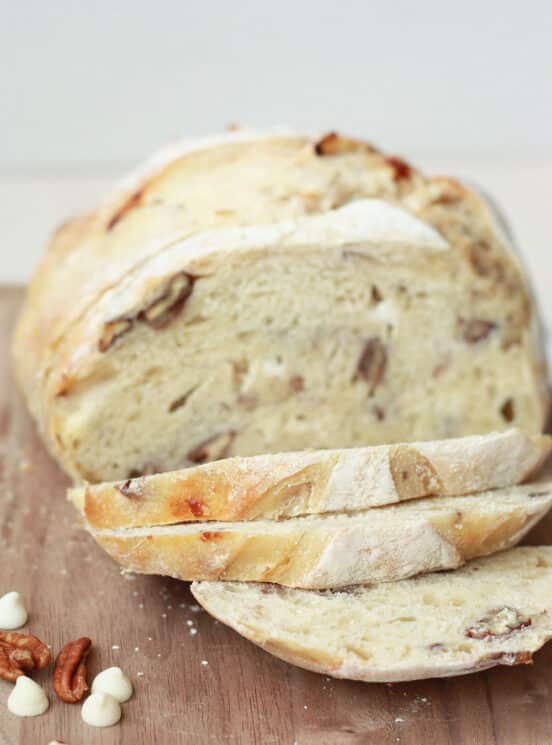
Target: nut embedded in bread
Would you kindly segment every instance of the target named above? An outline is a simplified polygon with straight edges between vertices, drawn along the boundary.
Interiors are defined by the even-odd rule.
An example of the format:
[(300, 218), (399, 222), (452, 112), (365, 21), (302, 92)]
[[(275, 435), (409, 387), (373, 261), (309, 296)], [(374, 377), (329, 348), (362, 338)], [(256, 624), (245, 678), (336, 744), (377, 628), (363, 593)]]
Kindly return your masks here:
[(320, 592), (234, 582), (205, 582), (192, 584), (192, 592), (199, 603), (215, 617), (267, 651), (295, 665), (330, 676), (373, 682), (389, 682), (458, 675), (480, 671), (498, 665), (529, 664), (536, 651), (552, 637), (552, 547), (521, 547), (472, 562), (454, 572), (430, 574), (389, 584), (350, 588), (346, 591)]
[(268, 136), (235, 133), (208, 143), (188, 144), (152, 164), (90, 214), (58, 230), (31, 286), (13, 339), (17, 376), (31, 409), (53, 453), (75, 480), (122, 480), (145, 470), (163, 471), (227, 456), (446, 438), (517, 426), (534, 433), (542, 430), (548, 402), (546, 372), (537, 331), (538, 318), (523, 272), (486, 206), (478, 196), (451, 179), (427, 178), (398, 158), (389, 158), (364, 143), (333, 135), (323, 140), (280, 134)]

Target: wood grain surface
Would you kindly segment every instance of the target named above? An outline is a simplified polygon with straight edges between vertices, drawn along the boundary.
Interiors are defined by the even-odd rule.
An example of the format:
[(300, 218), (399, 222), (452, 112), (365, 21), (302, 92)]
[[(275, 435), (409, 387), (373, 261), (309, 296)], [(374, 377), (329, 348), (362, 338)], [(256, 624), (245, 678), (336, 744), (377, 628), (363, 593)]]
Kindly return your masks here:
[[(22, 291), (8, 288), (0, 291), (0, 594), (15, 589), (23, 593), (31, 614), (27, 629), (51, 645), (55, 654), (66, 641), (86, 634), (95, 644), (90, 659), (90, 677), (108, 665), (120, 665), (133, 680), (136, 695), (124, 706), (121, 724), (99, 731), (82, 723), (79, 705), (66, 705), (56, 699), (51, 686), (51, 670), (34, 676), (49, 690), (50, 710), (38, 718), (20, 719), (10, 714), (5, 705), (12, 685), (0, 680), (0, 745), (45, 745), (57, 737), (70, 745), (168, 745), (220, 743), (231, 745), (423, 745), (550, 745), (552, 741), (552, 644), (536, 655), (535, 665), (498, 669), (458, 678), (389, 685), (379, 685), (337, 681), (290, 666), (266, 654), (197, 609), (186, 584), (163, 578), (125, 576), (79, 527), (76, 512), (65, 499), (66, 478), (44, 450), (10, 375), (8, 342)], [(552, 519), (546, 520), (532, 532), (530, 543), (547, 542), (552, 532)]]

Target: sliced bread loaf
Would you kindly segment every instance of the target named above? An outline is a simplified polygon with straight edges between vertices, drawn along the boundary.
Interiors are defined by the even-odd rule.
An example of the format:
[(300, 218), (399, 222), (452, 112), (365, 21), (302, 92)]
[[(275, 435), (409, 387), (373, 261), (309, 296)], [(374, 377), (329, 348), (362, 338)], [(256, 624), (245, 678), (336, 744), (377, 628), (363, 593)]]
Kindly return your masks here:
[(513, 546), (546, 512), (552, 503), (552, 482), (486, 492), (475, 496), (430, 498), (349, 514), (297, 517), (278, 522), (269, 521), (190, 523), (167, 526), (91, 531), (98, 542), (123, 568), (138, 572), (166, 575), (186, 580), (216, 579), (266, 581), (302, 588), (328, 588), (360, 583), (397, 580), (424, 572), (458, 567), (470, 558), (495, 552)]
[(431, 495), (460, 495), (513, 485), (525, 480), (542, 462), (552, 448), (552, 439), (544, 436), (528, 436), (517, 429), (504, 432), (441, 441), (328, 451), (310, 451), (227, 459), (174, 472), (141, 477), (122, 482), (83, 486), (70, 490), (69, 496), (84, 514), (90, 526), (95, 529), (125, 528), (211, 520), (235, 521), (262, 518), (277, 519), (308, 514), (358, 510)]
[(541, 432), (548, 407), (547, 377), (538, 331), (538, 315), (523, 272), (500, 226), (479, 196), (450, 178), (427, 178), (397, 157), (386, 157), (368, 144), (332, 135), (321, 139), (292, 135), (236, 135), (175, 149), (106, 200), (95, 212), (60, 228), (33, 280), (18, 325), (13, 347), (17, 375), (30, 407), (53, 453), (75, 480), (97, 482), (174, 469), (224, 457), (316, 448), (337, 448), (455, 437), (518, 426), (529, 432)]
[(526, 664), (531, 662), (532, 654), (552, 637), (552, 547), (522, 547), (474, 561), (454, 572), (435, 573), (390, 584), (350, 588), (346, 591), (321, 592), (289, 589), (272, 585), (229, 582), (202, 582), (192, 584), (192, 592), (199, 603), (215, 617), (267, 651), (295, 665), (334, 677), (376, 682), (401, 681), (469, 673), (498, 665)]

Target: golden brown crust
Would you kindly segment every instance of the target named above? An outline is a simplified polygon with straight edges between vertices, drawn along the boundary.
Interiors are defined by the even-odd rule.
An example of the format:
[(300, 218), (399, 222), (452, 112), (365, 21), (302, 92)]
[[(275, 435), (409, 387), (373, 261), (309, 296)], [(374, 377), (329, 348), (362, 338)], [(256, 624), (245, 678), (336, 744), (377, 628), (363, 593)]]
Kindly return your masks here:
[(492, 493), (477, 497), (438, 498), (370, 511), (352, 516), (337, 516), (294, 518), (283, 522), (259, 521), (244, 523), (220, 523), (128, 530), (92, 532), (98, 543), (125, 569), (142, 573), (163, 574), (188, 581), (218, 579), (269, 582), (300, 588), (328, 588), (383, 581), (394, 581), (420, 573), (458, 567), (471, 558), (496, 552), (514, 545), (549, 508), (552, 495), (530, 498), (521, 489), (514, 498), (502, 494), (494, 500)]

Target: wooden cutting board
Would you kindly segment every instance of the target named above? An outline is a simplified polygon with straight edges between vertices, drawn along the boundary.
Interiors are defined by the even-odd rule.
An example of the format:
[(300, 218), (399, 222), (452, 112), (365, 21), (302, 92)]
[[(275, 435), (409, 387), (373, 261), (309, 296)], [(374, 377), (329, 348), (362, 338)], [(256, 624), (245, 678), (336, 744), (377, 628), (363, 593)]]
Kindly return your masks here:
[[(221, 743), (228, 745), (423, 745), (550, 745), (552, 741), (552, 644), (536, 655), (535, 665), (494, 669), (484, 673), (445, 680), (431, 680), (407, 684), (377, 685), (334, 680), (295, 668), (268, 655), (211, 618), (195, 606), (186, 584), (164, 578), (125, 576), (79, 526), (76, 513), (63, 494), (68, 480), (46, 453), (14, 385), (9, 368), (9, 338), (22, 291), (4, 288), (0, 293), (0, 594), (15, 589), (23, 593), (30, 611), (28, 630), (50, 644), (54, 653), (67, 641), (87, 634), (94, 643), (89, 666), (90, 678), (105, 666), (120, 665), (134, 681), (136, 695), (124, 706), (121, 724), (99, 731), (82, 723), (79, 705), (62, 704), (53, 695), (50, 670), (35, 677), (49, 690), (50, 710), (38, 718), (20, 719), (10, 714), (5, 705), (12, 685), (0, 680), (0, 745), (44, 745), (57, 738), (71, 745), (169, 745)], [(533, 531), (530, 543), (545, 543), (552, 534), (552, 518)]]

